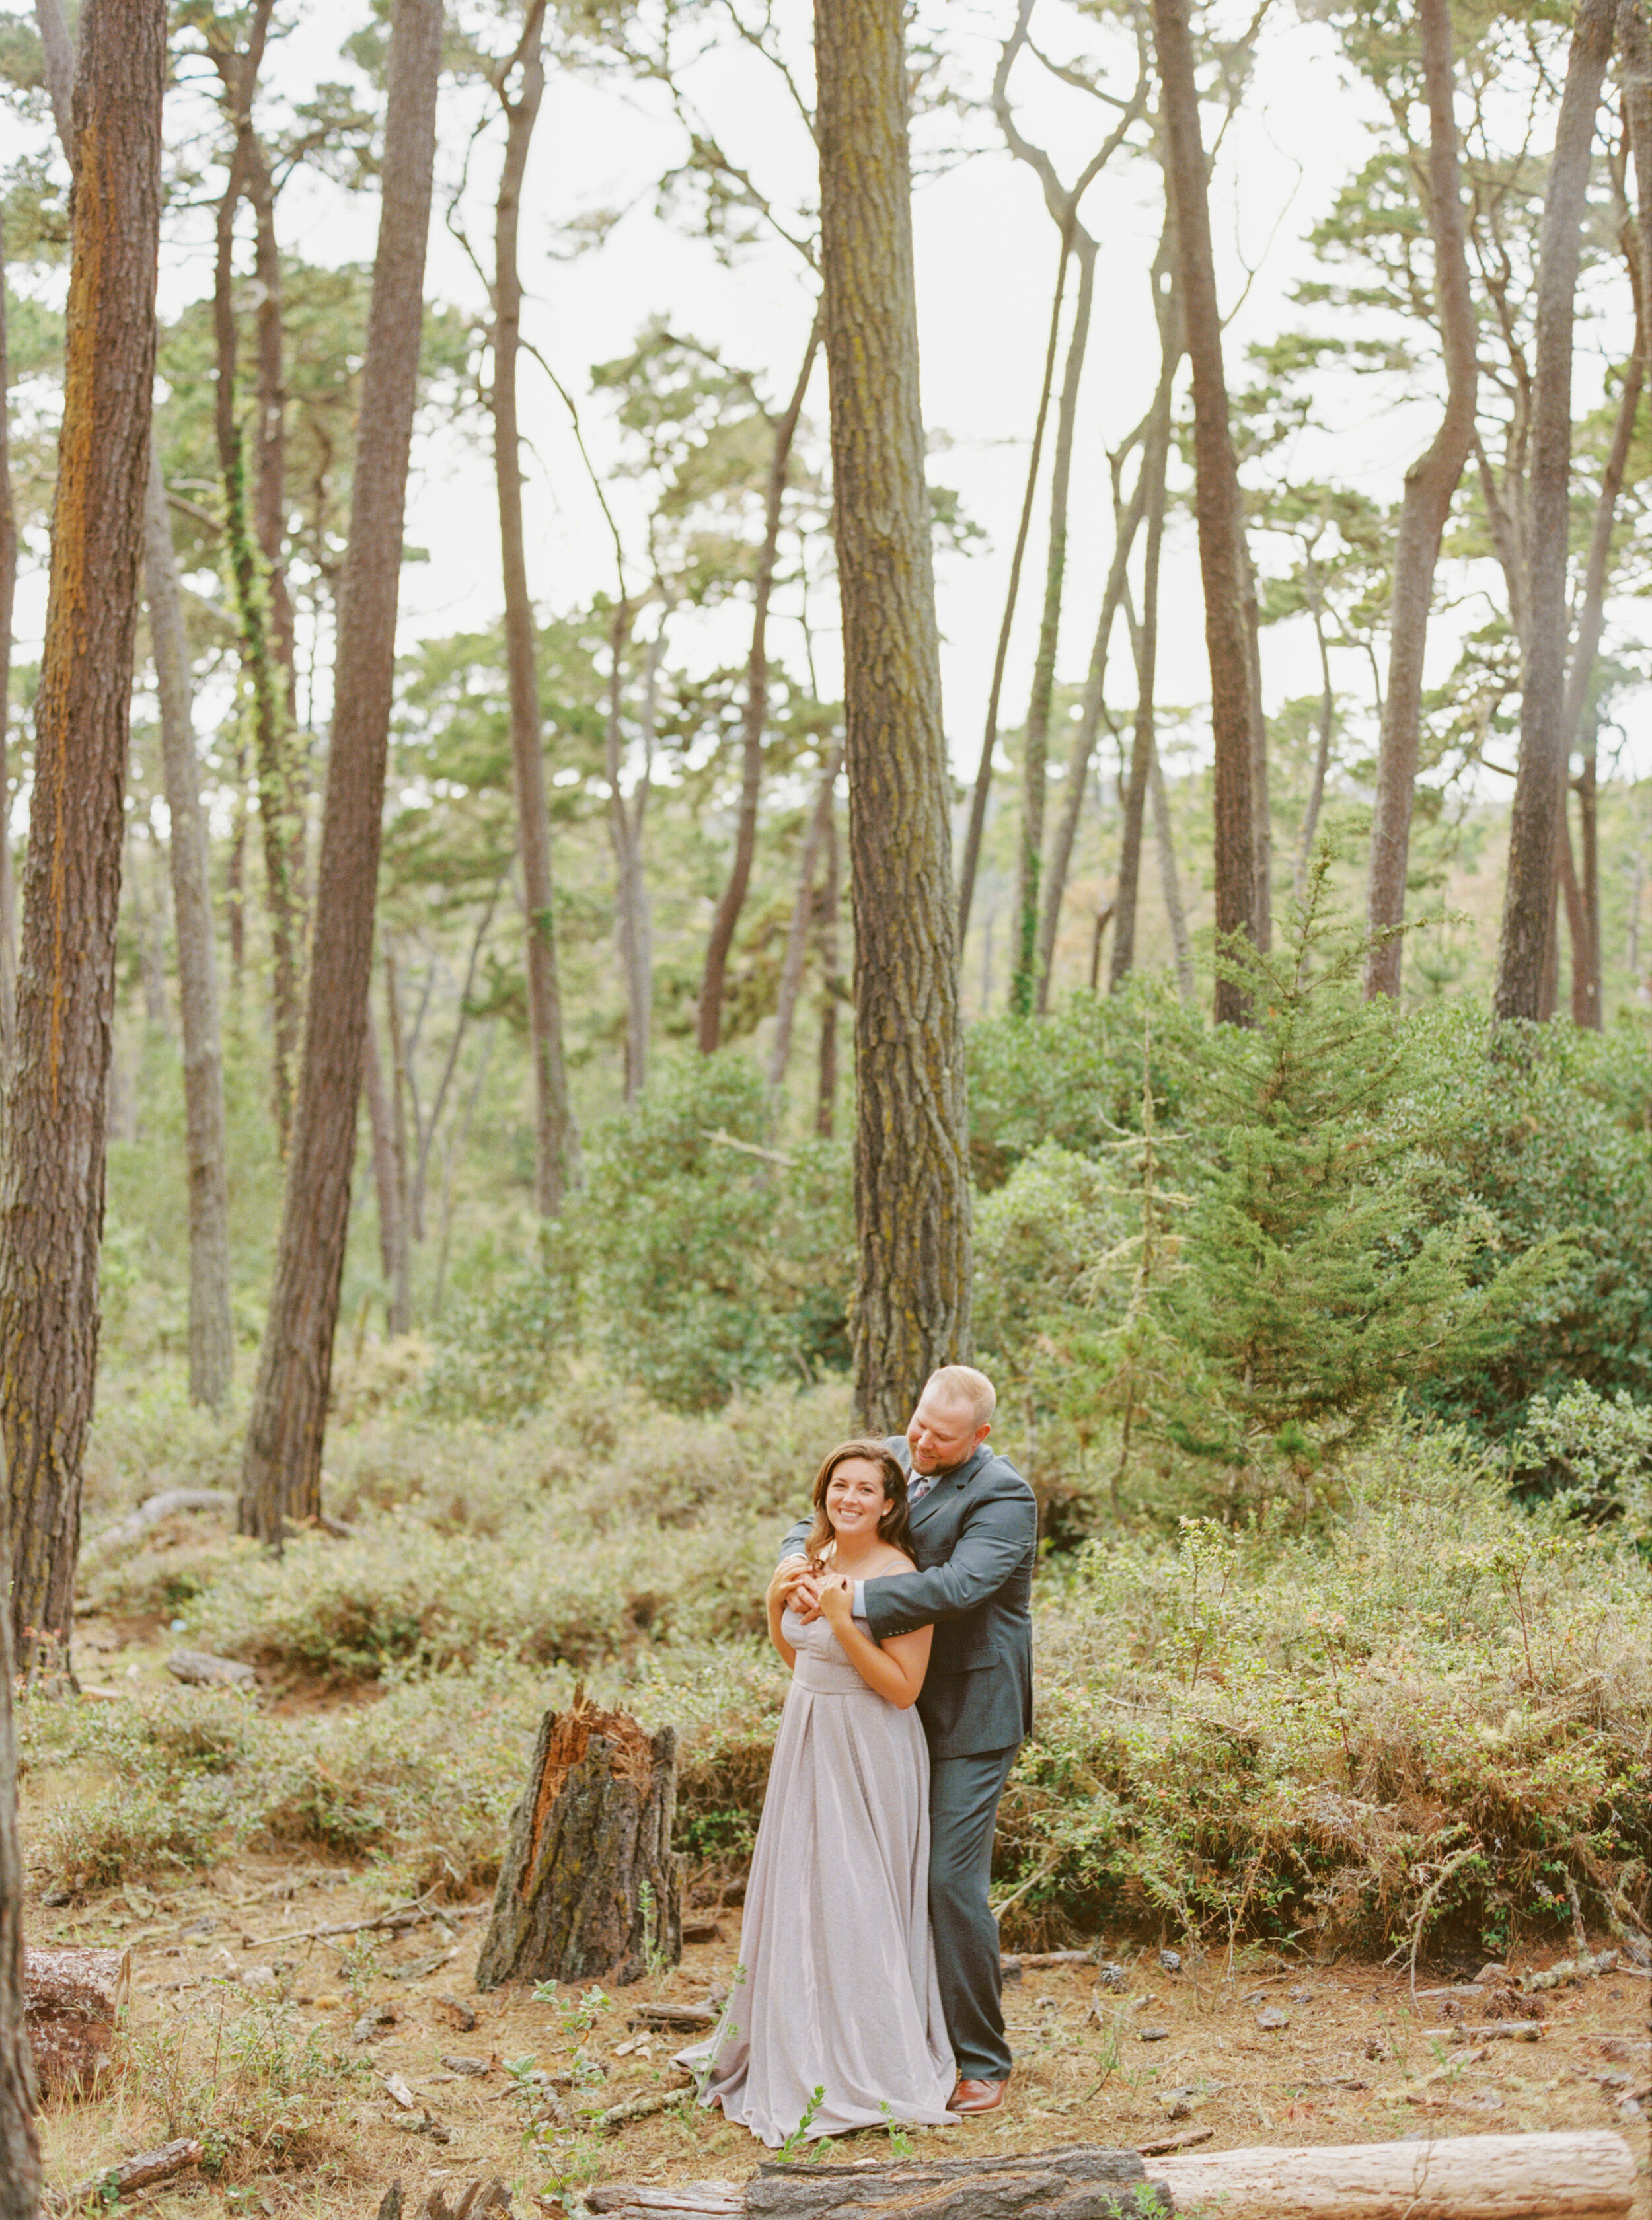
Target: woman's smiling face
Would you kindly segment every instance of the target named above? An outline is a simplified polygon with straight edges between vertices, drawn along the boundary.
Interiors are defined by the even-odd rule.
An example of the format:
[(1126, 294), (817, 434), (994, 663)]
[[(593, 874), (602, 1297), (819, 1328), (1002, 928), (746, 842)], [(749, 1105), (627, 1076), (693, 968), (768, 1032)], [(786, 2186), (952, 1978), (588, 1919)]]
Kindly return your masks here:
[(834, 1533), (845, 1540), (859, 1541), (873, 1537), (889, 1502), (883, 1471), (870, 1458), (846, 1457), (832, 1472), (826, 1490), (825, 1508)]

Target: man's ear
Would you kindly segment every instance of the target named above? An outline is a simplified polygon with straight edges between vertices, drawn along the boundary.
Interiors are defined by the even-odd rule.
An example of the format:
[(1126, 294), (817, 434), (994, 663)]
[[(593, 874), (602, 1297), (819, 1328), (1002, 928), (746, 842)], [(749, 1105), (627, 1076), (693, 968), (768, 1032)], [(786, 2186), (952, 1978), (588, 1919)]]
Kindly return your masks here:
[(982, 1426), (978, 1431), (976, 1437), (976, 1446), (979, 1446), (989, 1435), (992, 1430), (990, 1423)]

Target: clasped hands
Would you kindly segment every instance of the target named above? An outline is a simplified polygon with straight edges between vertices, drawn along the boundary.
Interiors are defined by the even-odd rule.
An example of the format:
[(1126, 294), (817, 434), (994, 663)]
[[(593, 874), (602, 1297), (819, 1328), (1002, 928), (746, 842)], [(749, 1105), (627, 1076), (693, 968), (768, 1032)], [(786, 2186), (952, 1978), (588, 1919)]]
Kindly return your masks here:
[(836, 1631), (849, 1624), (852, 1616), (852, 1583), (845, 1577), (814, 1566), (807, 1556), (799, 1554), (784, 1557), (777, 1567), (768, 1590), (769, 1601), (777, 1602), (782, 1611), (789, 1606), (806, 1624), (822, 1616)]

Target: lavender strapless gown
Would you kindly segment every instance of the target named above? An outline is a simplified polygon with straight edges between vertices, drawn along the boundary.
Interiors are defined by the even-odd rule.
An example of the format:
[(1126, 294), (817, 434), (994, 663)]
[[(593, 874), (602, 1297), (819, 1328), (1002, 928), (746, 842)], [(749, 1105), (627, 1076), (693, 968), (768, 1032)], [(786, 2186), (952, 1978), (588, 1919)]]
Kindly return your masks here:
[(892, 1706), (865, 1686), (824, 1618), (806, 1624), (788, 1610), (782, 1628), (797, 1656), (775, 1748), (743, 1912), (740, 1980), (720, 2037), (680, 2053), (680, 2061), (703, 2071), (715, 2041), (717, 2055), (701, 2098), (773, 2148), (795, 2130), (818, 2085), (825, 2092), (807, 2132), (810, 2139), (894, 2121), (931, 2127), (954, 2122), (945, 2107), (956, 2080), (937, 1980), (927, 1908), (929, 1755), (917, 1712)]

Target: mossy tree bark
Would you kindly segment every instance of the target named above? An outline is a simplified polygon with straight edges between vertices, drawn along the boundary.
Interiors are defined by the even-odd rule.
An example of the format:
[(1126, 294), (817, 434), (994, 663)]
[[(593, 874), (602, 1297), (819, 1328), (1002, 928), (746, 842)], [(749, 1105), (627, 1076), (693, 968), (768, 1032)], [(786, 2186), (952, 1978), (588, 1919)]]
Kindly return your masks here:
[(10, 1491), (13, 1620), (19, 1670), (33, 1674), (69, 1645), (80, 1519), (81, 1461), (92, 1406), (98, 1334), (97, 1279), (104, 1194), (106, 1115), (129, 710), (153, 372), (165, 19), (160, 0), (90, 0), (83, 22), (73, 115), (72, 253), (50, 587), (35, 721), (35, 758), (17, 995), (16, 1052), (6, 1090), (7, 1156), (0, 1193), (0, 1431)]
[(857, 1421), (885, 1432), (902, 1426), (930, 1370), (970, 1356), (971, 1232), (966, 1146), (966, 1099), (944, 749), (919, 378), (907, 140), (907, 89), (901, 0), (815, 0), (826, 341), (829, 371), (835, 530), (842, 608), (850, 842), (854, 914), (857, 1075), (856, 1213), (859, 1272), (853, 1319)]
[(1613, 40), (1616, 0), (1579, 0), (1543, 207), (1539, 247), (1535, 377), (1530, 448), (1528, 614), (1519, 747), (1493, 1007), (1499, 1020), (1540, 1016), (1555, 899), (1557, 832), (1564, 801), (1568, 752), (1563, 697), (1567, 646), (1573, 340), (1581, 228), (1600, 90)]
[[(1256, 914), (1252, 764), (1251, 665), (1242, 571), (1242, 505), (1231, 427), (1210, 228), (1207, 183), (1188, 0), (1153, 0), (1152, 15), (1161, 86), (1167, 182), (1176, 228), (1187, 347), (1193, 373), (1196, 512), (1211, 689), (1214, 776), (1214, 857), (1215, 921), (1219, 940), (1256, 937)], [(1218, 1022), (1245, 1022), (1249, 1009), (1241, 987), (1218, 970), (1214, 1012)]]
[(622, 1986), (641, 1977), (651, 1962), (674, 1964), (681, 1958), (680, 1874), (670, 1843), (675, 1808), (676, 1730), (667, 1726), (651, 1738), (629, 1715), (599, 1709), (578, 1690), (566, 1712), (547, 1712), (541, 1721), (524, 1793), (513, 1815), (489, 1927), (479, 1955), (475, 1982), (483, 1991), (509, 1981), (610, 1980)]
[(165, 783), (170, 822), (169, 853), (173, 891), (183, 1054), (190, 1246), (189, 1358), (190, 1400), (220, 1410), (228, 1399), (232, 1381), (234, 1344), (230, 1293), (224, 1098), (207, 839), (200, 808), (189, 660), (177, 563), (158, 454), (152, 447), (146, 496), (145, 580), (159, 708)]
[[(302, 799), (291, 733), (292, 620), (281, 560), (284, 486), (279, 266), (273, 226), (273, 191), (265, 155), (252, 128), (252, 109), (269, 28), (273, 0), (257, 0), (244, 50), (209, 34), (209, 46), (223, 88), (224, 110), (235, 136), (217, 215), (214, 307), (215, 358), (215, 427), (225, 502), (226, 540), (251, 720), (271, 945), (271, 1103), (284, 1155), (290, 1141), (295, 1068), (302, 1019), (304, 921)], [(256, 334), (258, 402), (252, 442), (256, 467), (252, 499), (248, 498), (246, 440), (236, 403), (239, 333), (233, 296), (234, 223), (242, 196), (252, 202), (257, 226), (256, 271), (260, 290)]]
[(521, 190), (545, 86), (543, 35), (547, 0), (531, 0), (518, 47), (492, 79), (507, 121), (507, 146), (496, 205), (494, 366), (491, 400), (504, 597), (512, 751), (527, 945), (527, 1011), (535, 1090), (535, 1207), (545, 1217), (557, 1213), (574, 1175), (577, 1144), (567, 1090), (553, 903), (552, 860), (533, 609), (527, 575), (517, 384), (522, 293), (517, 256)]
[(1435, 257), (1435, 288), (1448, 383), (1447, 405), (1434, 441), (1406, 472), (1395, 548), (1390, 623), (1389, 670), (1381, 727), (1367, 912), (1371, 942), (1364, 979), (1367, 996), (1399, 995), (1409, 839), (1418, 756), (1424, 662), (1436, 569), (1444, 525), (1474, 443), (1477, 385), (1476, 331), (1468, 278), (1455, 113), (1455, 71), (1449, 0), (1418, 0), (1418, 32), (1430, 118), (1428, 210)]
[(312, 976), (275, 1280), (243, 1466), (239, 1516), (240, 1529), (279, 1547), (284, 1519), (319, 1513), (321, 1464), (348, 1213), (371, 965), (408, 471), (422, 323), (422, 285), (432, 190), (436, 98), (444, 23), (443, 0), (395, 0), (390, 41), (381, 214), (364, 371), (350, 534), (344, 565), (335, 671), (335, 702), (322, 823)]

